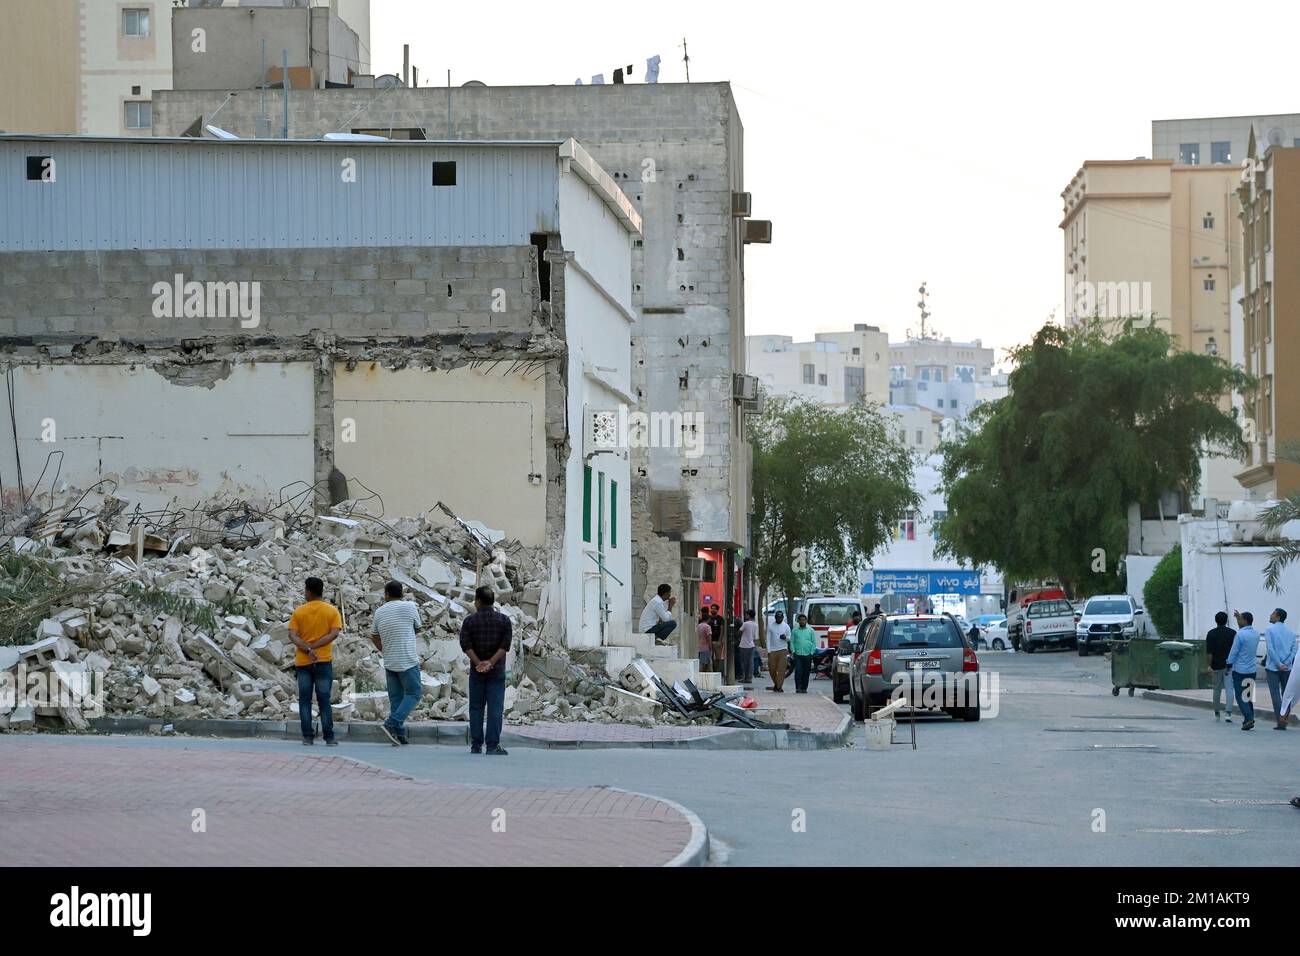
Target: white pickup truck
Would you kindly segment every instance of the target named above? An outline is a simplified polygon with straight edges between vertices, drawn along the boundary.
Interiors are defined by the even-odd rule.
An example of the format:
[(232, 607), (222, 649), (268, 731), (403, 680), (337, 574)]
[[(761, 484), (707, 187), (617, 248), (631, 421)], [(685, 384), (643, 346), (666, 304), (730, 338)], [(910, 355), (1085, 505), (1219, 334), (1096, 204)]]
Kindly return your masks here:
[(1030, 603), (1025, 610), (1023, 621), (1024, 631), (1021, 641), (1021, 647), (1028, 654), (1042, 647), (1053, 646), (1074, 646), (1076, 634), (1073, 608), (1066, 599), (1048, 599)]

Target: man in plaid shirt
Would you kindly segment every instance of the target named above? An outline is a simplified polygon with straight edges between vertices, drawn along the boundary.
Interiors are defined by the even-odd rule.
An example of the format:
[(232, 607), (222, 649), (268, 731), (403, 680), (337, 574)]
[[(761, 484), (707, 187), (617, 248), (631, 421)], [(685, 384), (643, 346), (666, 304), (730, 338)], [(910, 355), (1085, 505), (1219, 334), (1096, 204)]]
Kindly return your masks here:
[(500, 746), (506, 682), (505, 658), (511, 644), (512, 630), (510, 619), (494, 608), (495, 593), (489, 586), (479, 586), (475, 594), (475, 612), (463, 620), (459, 638), (461, 649), (468, 655), (471, 665), (469, 677), (469, 711), (472, 754), (484, 753), (484, 708), (487, 708), (486, 751), (488, 755), (507, 755), (507, 751)]

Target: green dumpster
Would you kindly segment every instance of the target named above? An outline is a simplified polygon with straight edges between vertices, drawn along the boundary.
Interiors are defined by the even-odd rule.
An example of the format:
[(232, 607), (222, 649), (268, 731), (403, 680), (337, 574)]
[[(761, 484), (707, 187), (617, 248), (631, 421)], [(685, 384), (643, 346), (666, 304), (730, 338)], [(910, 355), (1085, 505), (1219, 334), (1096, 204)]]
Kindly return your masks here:
[(1157, 644), (1158, 674), (1158, 685), (1160, 689), (1181, 690), (1198, 689), (1198, 657), (1191, 643), (1182, 641), (1164, 641)]
[(1156, 648), (1160, 642), (1149, 638), (1135, 637), (1128, 640), (1113, 640), (1111, 648), (1112, 678), (1112, 695), (1118, 695), (1121, 688), (1127, 687), (1132, 697), (1135, 688), (1153, 689), (1158, 687)]
[(1205, 640), (1197, 639), (1190, 642), (1196, 659), (1194, 669), (1197, 676), (1197, 689), (1207, 690), (1212, 688), (1212, 673), (1209, 667), (1209, 659), (1207, 646)]

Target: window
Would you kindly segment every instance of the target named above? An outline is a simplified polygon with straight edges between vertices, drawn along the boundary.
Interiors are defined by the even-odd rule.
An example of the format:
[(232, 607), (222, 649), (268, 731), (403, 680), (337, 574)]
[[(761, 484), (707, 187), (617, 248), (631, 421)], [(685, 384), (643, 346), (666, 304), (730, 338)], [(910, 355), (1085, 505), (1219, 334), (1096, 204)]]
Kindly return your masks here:
[(50, 156), (41, 156), (34, 155), (26, 157), (26, 181), (54, 181), (54, 162)]
[(808, 622), (810, 626), (841, 626), (849, 623), (854, 613), (861, 613), (862, 608), (859, 602), (817, 602), (809, 602), (807, 609)]
[(881, 644), (882, 649), (939, 648), (959, 648), (963, 646), (962, 636), (950, 619), (929, 619), (891, 621), (887, 623), (887, 631)]
[(1199, 161), (1199, 143), (1184, 143), (1180, 144), (1179, 155), (1179, 163), (1185, 165), (1197, 165)]
[(590, 466), (585, 465), (583, 472), (583, 542), (591, 543), (591, 496), (592, 470)]
[(617, 482), (610, 480), (610, 545), (612, 549), (618, 546), (617, 536), (618, 524), (617, 526), (618, 513)]
[(932, 513), (932, 521), (937, 524), (946, 519), (947, 515), (946, 510), (937, 510)]
[(923, 444), (923, 432), (921, 429), (917, 429), (915, 435), (916, 433), (916, 444), (920, 445)]
[(149, 10), (144, 8), (127, 8), (122, 11), (122, 34), (127, 37), (140, 38), (145, 38), (150, 35)]
[(865, 395), (865, 370), (860, 367), (846, 367), (844, 371), (844, 398), (847, 403), (856, 403)]
[(809, 363), (802, 366), (802, 378), (804, 384), (814, 384), (816, 375), (815, 365)]
[(910, 541), (915, 540), (915, 520), (909, 511), (909, 517), (899, 521), (895, 529), (894, 540), (906, 540)]
[(851, 354), (856, 356), (861, 354), (861, 350), (860, 347), (852, 347)]
[(124, 105), (124, 122), (125, 128), (138, 130), (143, 129), (152, 129), (152, 105), (150, 101), (126, 101)]
[(828, 383), (827, 374), (819, 374), (817, 384), (820, 386), (826, 386)]
[(1214, 229), (1214, 217), (1213, 213), (1207, 212), (1203, 218), (1203, 229), (1210, 230)]
[(921, 380), (928, 382), (930, 379), (930, 371), (927, 367), (921, 370)]
[(1231, 162), (1230, 142), (1219, 141), (1211, 143), (1211, 164), (1227, 164)]
[(1214, 291), (1216, 286), (1216, 281), (1214, 277), (1210, 275), (1206, 275), (1203, 280), (1203, 289), (1206, 291)]
[(432, 186), (456, 186), (456, 164), (454, 160), (447, 162), (432, 162)]

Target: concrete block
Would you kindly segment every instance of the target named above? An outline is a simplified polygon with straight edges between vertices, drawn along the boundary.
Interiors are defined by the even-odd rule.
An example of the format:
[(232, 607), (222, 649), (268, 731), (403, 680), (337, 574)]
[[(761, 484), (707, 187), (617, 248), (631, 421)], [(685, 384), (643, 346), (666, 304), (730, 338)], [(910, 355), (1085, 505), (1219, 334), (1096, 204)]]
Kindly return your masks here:
[(626, 691), (608, 684), (605, 689), (605, 697), (604, 701), (607, 706), (613, 706), (621, 717), (635, 716), (642, 716), (655, 717), (662, 711), (662, 705), (656, 700)]
[(157, 696), (161, 689), (161, 686), (158, 681), (149, 675), (145, 675), (142, 679), (141, 684), (141, 688), (148, 697), (152, 698)]
[(699, 663), (698, 659), (650, 659), (649, 663), (655, 674), (671, 686), (674, 682), (690, 679), (694, 680), (698, 673)]

